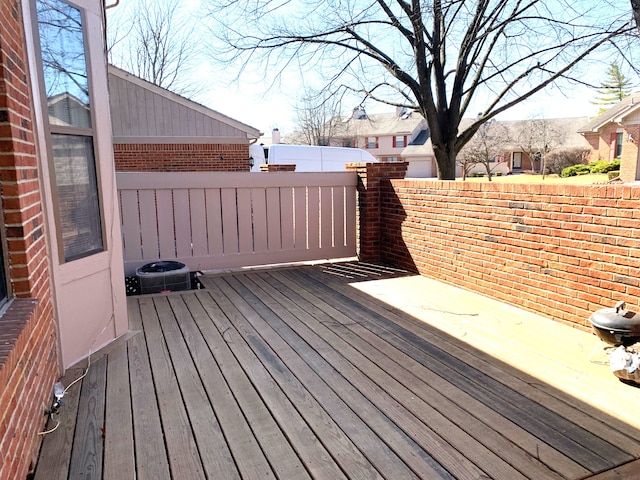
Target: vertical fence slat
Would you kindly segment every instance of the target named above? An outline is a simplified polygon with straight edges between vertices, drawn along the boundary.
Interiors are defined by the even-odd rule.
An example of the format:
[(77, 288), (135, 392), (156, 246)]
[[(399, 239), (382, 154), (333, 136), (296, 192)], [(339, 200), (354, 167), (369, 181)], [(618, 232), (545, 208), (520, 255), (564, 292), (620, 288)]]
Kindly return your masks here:
[(155, 194), (154, 190), (139, 190), (139, 201), (141, 232), (143, 259), (151, 261), (160, 259), (157, 219), (157, 208)]
[(273, 251), (282, 250), (281, 227), (281, 213), (280, 192), (280, 188), (267, 188), (266, 192), (268, 236), (268, 246), (269, 250)]
[(221, 255), (224, 253), (223, 238), (222, 213), (221, 198), (221, 192), (219, 188), (206, 190), (205, 198), (206, 204), (206, 218), (209, 255)]
[(282, 242), (281, 246), (283, 250), (291, 250), (295, 248), (294, 229), (294, 190), (290, 187), (282, 187), (280, 190), (281, 214), (281, 227)]
[(192, 251), (193, 257), (201, 257), (208, 255), (207, 232), (207, 223), (202, 219), (206, 219), (205, 198), (205, 193), (204, 189), (191, 189), (189, 193), (190, 216), (189, 214), (191, 233)]
[(173, 192), (173, 201), (175, 228), (176, 253), (179, 258), (192, 256), (191, 226), (189, 200), (189, 190), (185, 189), (175, 189)]
[(321, 240), (320, 243), (321, 248), (330, 248), (334, 247), (333, 236), (333, 189), (332, 187), (322, 187), (320, 191), (321, 196), (320, 203), (321, 216), (320, 225)]
[(253, 253), (253, 222), (251, 208), (251, 190), (247, 188), (237, 188), (237, 201), (238, 237), (239, 253)]
[(334, 232), (333, 243), (334, 247), (345, 247), (345, 209), (344, 211), (345, 203), (345, 191), (344, 187), (333, 187), (333, 228)]
[(156, 190), (157, 213), (158, 221), (158, 227), (160, 254), (161, 259), (170, 259), (175, 258), (176, 254), (175, 245), (175, 235), (174, 216), (172, 196), (172, 190)]
[(268, 209), (265, 197), (265, 192), (264, 188), (251, 188), (251, 194), (253, 221), (254, 249), (256, 253), (264, 253), (268, 251), (268, 223), (267, 219), (268, 215)]
[(307, 188), (307, 209), (308, 213), (307, 222), (307, 227), (308, 249), (320, 249), (320, 187), (314, 186)]
[(308, 228), (307, 226), (308, 222), (307, 215), (307, 191), (306, 187), (294, 187), (295, 227), (295, 250), (307, 249)]
[(224, 255), (236, 254), (239, 252), (238, 241), (238, 223), (236, 196), (236, 188), (225, 188), (221, 190), (221, 200), (223, 240)]
[(124, 259), (128, 261), (131, 260), (142, 260), (143, 258), (139, 217), (138, 194), (137, 190), (123, 190), (120, 195), (123, 227)]
[(345, 220), (346, 230), (346, 247), (352, 247), (354, 252), (356, 248), (356, 217), (357, 207), (356, 192), (357, 190), (355, 186), (345, 186), (346, 198), (345, 212), (346, 216)]

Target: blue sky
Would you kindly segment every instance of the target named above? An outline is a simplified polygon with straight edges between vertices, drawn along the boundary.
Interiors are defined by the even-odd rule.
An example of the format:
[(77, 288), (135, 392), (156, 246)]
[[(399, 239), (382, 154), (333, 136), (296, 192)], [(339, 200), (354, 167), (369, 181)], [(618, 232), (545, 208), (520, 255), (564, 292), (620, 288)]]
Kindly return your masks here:
[[(275, 82), (258, 67), (250, 64), (246, 65), (241, 75), (236, 79), (236, 72), (231, 69), (221, 69), (219, 65), (214, 65), (205, 55), (192, 75), (207, 85), (206, 90), (193, 99), (211, 108), (258, 129), (268, 134), (273, 128), (278, 128), (284, 136), (296, 128), (295, 104), (302, 95), (305, 85), (313, 85), (314, 81), (311, 75), (303, 76), (298, 71), (290, 71)], [(599, 107), (591, 103), (597, 94), (594, 90), (585, 86), (575, 86), (562, 88), (552, 87), (505, 112), (498, 118), (510, 120), (536, 117), (557, 118), (561, 117), (594, 116)], [(603, 59), (601, 69), (591, 69), (589, 81), (598, 83), (605, 79), (605, 74), (608, 63)], [(202, 0), (185, 0), (183, 3), (187, 12), (200, 12)], [(371, 103), (366, 104), (367, 112), (392, 112), (394, 107)], [(634, 80), (634, 88), (638, 89), (637, 78), (627, 72), (627, 76)], [(478, 111), (486, 103), (478, 97)], [(468, 113), (472, 115), (477, 111), (472, 106)], [(350, 110), (353, 106), (345, 105), (345, 110)]]

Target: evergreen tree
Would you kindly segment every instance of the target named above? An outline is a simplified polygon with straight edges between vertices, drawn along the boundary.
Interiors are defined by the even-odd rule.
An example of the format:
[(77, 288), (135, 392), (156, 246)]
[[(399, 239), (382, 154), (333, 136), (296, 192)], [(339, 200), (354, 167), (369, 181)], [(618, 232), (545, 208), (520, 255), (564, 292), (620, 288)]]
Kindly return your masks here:
[(616, 104), (631, 94), (630, 86), (631, 82), (621, 71), (619, 65), (613, 61), (610, 65), (607, 71), (607, 77), (605, 81), (600, 84), (601, 88), (597, 90), (598, 96), (592, 103), (599, 105), (607, 106), (600, 109), (599, 113), (601, 113), (609, 108), (609, 106)]

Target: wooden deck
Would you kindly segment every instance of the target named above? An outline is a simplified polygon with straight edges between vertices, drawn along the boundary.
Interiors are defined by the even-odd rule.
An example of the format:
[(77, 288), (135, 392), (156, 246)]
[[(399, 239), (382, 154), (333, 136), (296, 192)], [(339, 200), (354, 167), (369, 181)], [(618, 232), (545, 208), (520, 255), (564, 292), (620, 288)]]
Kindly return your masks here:
[[(397, 272), (363, 265), (345, 267), (310, 267), (202, 277), (206, 290), (129, 298), (130, 337), (94, 358), (86, 376), (68, 390), (58, 429), (45, 437), (34, 479), (173, 479), (281, 479), (392, 479), (640, 479), (640, 389), (620, 383), (604, 366), (587, 359), (597, 340), (588, 334), (418, 276), (397, 276)], [(63, 380), (66, 386), (83, 371), (70, 370)]]

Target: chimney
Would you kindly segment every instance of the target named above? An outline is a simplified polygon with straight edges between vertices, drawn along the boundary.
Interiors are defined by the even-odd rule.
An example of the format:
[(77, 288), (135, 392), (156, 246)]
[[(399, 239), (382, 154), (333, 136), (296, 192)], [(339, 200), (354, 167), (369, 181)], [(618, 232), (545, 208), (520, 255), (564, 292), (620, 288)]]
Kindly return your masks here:
[(352, 119), (361, 119), (366, 118), (366, 113), (363, 107), (362, 106), (358, 106), (353, 109)]
[(281, 136), (280, 138), (280, 133), (278, 128), (274, 128), (272, 131), (272, 144), (280, 144)]

